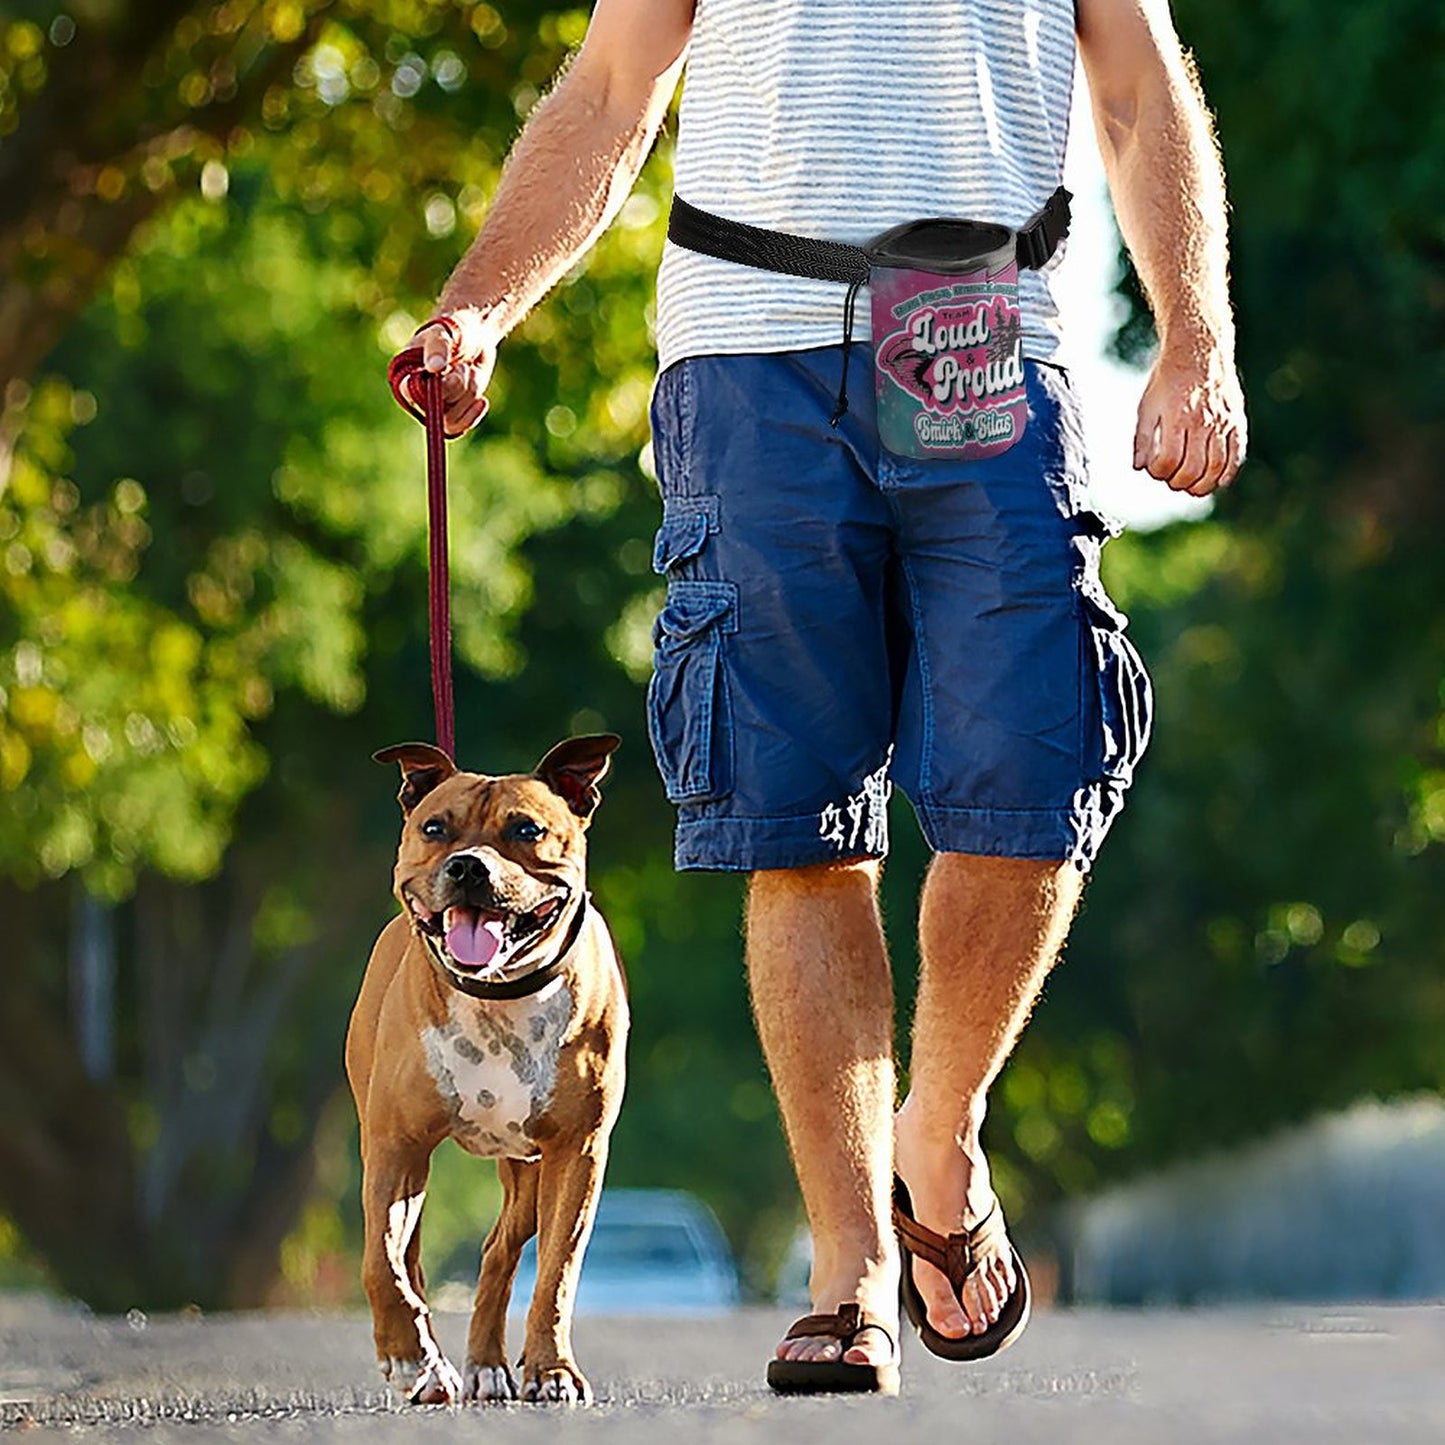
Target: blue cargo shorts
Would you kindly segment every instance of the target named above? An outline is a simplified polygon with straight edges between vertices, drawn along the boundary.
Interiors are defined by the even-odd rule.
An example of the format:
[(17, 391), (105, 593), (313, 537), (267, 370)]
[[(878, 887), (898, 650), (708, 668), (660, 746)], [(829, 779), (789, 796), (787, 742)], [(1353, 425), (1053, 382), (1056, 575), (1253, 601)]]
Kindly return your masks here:
[(675, 859), (678, 869), (776, 870), (887, 854), (890, 785), (906, 792), (932, 850), (1074, 863), (1087, 870), (1121, 805), (1150, 731), (1151, 691), (1145, 670), (1099, 577), (1100, 550), (1112, 530), (1086, 503), (1083, 441), (1077, 401), (1063, 369), (1027, 362), (1028, 428), (1014, 448), (986, 461), (913, 460), (881, 449), (875, 428), (869, 348), (856, 343), (850, 375), (865, 382), (836, 429), (829, 425), (839, 388), (842, 346), (776, 354), (697, 356), (672, 365), (658, 380), (652, 410), (655, 461), (664, 503), (653, 563), (667, 581), (666, 601), (654, 627), (654, 673), (647, 698), (651, 741), (666, 792), (678, 808)]

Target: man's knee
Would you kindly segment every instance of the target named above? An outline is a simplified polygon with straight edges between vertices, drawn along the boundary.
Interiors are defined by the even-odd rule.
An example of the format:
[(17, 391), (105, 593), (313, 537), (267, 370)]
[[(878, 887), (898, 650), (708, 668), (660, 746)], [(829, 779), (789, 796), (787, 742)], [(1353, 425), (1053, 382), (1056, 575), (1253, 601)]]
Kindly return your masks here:
[(749, 876), (748, 888), (751, 897), (765, 899), (793, 896), (819, 895), (837, 892), (876, 891), (881, 874), (882, 860), (875, 858), (857, 858), (787, 869), (753, 871)]
[(1085, 876), (1075, 864), (1067, 860), (1023, 858), (939, 851), (933, 858), (929, 873), (949, 879), (971, 880), (984, 887), (995, 881), (1000, 887), (1021, 886), (1028, 888), (1049, 887), (1054, 891), (1073, 895), (1080, 891)]

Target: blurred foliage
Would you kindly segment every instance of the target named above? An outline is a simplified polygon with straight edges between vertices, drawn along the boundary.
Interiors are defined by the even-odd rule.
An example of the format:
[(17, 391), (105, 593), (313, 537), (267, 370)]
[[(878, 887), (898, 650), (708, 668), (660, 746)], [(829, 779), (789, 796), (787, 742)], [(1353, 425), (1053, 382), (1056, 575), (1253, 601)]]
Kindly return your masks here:
[[(103, 1306), (355, 1298), (356, 1128), (340, 1083), (340, 1039), (369, 941), (388, 914), (394, 780), (367, 760), (372, 748), (429, 732), (422, 438), (387, 396), (382, 372), (480, 221), (519, 123), (585, 28), (586, 8), (436, 0), (12, 0), (0, 15), (0, 866), (9, 1003), (0, 1020), (0, 1258), (44, 1259), (54, 1282)], [(1439, 5), (1175, 4), (1218, 116), (1234, 202), (1235, 282), (1254, 441), (1249, 469), (1209, 521), (1113, 543), (1106, 564), (1159, 684), (1158, 735), (1061, 967), (994, 1099), (989, 1138), (1006, 1202), (1037, 1229), (1051, 1199), (1364, 1093), (1441, 1086), (1445, 989), (1435, 960), (1445, 822), (1439, 538), (1445, 116), (1433, 102), (1445, 52)], [(647, 757), (641, 693), (658, 590), (648, 547), (657, 509), (646, 444), (651, 288), (669, 180), (665, 142), (609, 236), (506, 346), (486, 429), (450, 450), (460, 758), (493, 771), (529, 766), (566, 732), (611, 727), (627, 739), (592, 835), (592, 883), (627, 957), (635, 1017), (628, 1099), (613, 1145), (612, 1183), (694, 1188), (718, 1209), (758, 1289), (787, 1245), (799, 1208), (746, 1008), (736, 879), (672, 873), (669, 814)], [(114, 922), (115, 1067), (98, 1078), (76, 1042), (75, 899), (81, 888), (108, 901)], [(496, 1193), (486, 1168), (450, 1150), (439, 1156), (427, 1258), (482, 1232)], [(900, 799), (884, 897), (906, 1021), (922, 846)]]
[(151, 538), (145, 489), (132, 477), (117, 478), (87, 501), (67, 474), (75, 460), (67, 443), (71, 427), (94, 416), (95, 398), (51, 377), (29, 398), (7, 490), (0, 500), (0, 537), (5, 540), (0, 582), (8, 647), (0, 683), (0, 776), (11, 799), (0, 822), (0, 868), (29, 884), (82, 868), (95, 890), (112, 896), (128, 890), (139, 858), (178, 876), (203, 877), (215, 871), (229, 836), (233, 805), (259, 779), (264, 759), (245, 731), (266, 692), (252, 638), (205, 633), (133, 587)]

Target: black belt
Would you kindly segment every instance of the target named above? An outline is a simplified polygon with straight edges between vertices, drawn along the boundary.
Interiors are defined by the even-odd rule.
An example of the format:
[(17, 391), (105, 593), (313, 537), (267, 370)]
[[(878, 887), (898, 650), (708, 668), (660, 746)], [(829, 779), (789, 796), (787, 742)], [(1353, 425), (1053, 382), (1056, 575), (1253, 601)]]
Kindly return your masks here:
[[(707, 213), (674, 196), (667, 235), (675, 244), (717, 258), (757, 268), (813, 279), (833, 281), (852, 286), (866, 284), (871, 261), (867, 247), (817, 239), (752, 226)], [(1050, 259), (1069, 229), (1071, 194), (1061, 185), (1030, 221), (1016, 233), (1017, 260), (1021, 269), (1039, 269)]]

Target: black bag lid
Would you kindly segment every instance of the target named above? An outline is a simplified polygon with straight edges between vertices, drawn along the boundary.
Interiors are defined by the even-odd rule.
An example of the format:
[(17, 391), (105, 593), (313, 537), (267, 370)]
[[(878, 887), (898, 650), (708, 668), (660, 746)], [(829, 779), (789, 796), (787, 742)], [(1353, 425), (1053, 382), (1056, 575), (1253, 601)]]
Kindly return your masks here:
[(885, 232), (865, 245), (863, 250), (873, 265), (950, 275), (976, 271), (985, 267), (993, 273), (1016, 261), (1016, 237), (1012, 230), (997, 224), (946, 218), (934, 218), (904, 223)]

